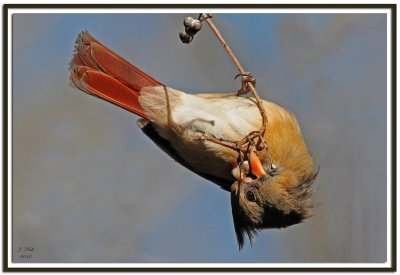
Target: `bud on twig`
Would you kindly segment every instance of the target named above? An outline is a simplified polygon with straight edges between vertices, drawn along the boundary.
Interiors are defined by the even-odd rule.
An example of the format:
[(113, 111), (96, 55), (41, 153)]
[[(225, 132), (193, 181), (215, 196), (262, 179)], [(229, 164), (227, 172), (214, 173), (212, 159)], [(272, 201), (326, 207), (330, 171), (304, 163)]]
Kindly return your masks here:
[(202, 24), (200, 20), (193, 19), (190, 23), (190, 25), (185, 27), (187, 28), (185, 29), (187, 33), (193, 36), (199, 31), (201, 30), (202, 26)]
[(179, 33), (179, 36), (182, 42), (186, 44), (190, 43), (193, 39), (193, 36), (192, 36), (185, 32), (187, 31), (183, 30)]
[(191, 17), (186, 17), (183, 22), (185, 29), (180, 32), (179, 34), (180, 38), (183, 43), (190, 43), (193, 39), (194, 35), (201, 30), (202, 26), (202, 21), (199, 17), (199, 19), (195, 19)]
[(186, 17), (184, 20), (184, 24), (185, 28), (190, 27), (192, 23), (192, 21), (195, 19), (191, 17)]

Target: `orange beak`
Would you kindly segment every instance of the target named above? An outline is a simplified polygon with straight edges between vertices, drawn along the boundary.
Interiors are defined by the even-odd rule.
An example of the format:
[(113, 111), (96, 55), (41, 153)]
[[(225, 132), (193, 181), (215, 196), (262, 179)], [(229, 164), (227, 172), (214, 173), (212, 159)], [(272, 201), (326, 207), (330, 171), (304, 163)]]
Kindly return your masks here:
[(250, 167), (251, 171), (254, 175), (258, 177), (262, 177), (267, 175), (266, 171), (264, 169), (261, 161), (254, 151), (251, 151), (250, 154), (249, 158), (250, 162)]

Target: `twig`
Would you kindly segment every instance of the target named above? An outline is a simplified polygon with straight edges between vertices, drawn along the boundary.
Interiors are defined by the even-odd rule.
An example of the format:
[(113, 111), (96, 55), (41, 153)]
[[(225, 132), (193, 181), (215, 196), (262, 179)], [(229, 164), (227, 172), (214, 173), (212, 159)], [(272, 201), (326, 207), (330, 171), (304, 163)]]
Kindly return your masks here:
[[(202, 13), (201, 15), (203, 18), (207, 23), (215, 34), (229, 55), (236, 66), (240, 74), (244, 74), (246, 73), (236, 57), (233, 53), (228, 44), (224, 39), (219, 31), (216, 27), (212, 22), (211, 19), (212, 15), (210, 14), (206, 14)], [(262, 117), (262, 126), (259, 132), (263, 134), (266, 129), (267, 123), (267, 116), (264, 107), (260, 98), (253, 84), (249, 82), (247, 84), (250, 90), (255, 98)]]

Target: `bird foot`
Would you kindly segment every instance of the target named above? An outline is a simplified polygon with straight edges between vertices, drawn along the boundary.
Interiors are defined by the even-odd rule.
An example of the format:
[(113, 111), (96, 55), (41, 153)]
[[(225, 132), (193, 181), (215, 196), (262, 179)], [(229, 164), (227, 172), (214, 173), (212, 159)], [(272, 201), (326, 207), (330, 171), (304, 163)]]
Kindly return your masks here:
[[(204, 134), (197, 137), (197, 140), (206, 141), (211, 142), (224, 147), (232, 149), (238, 153), (238, 157), (233, 163), (234, 168), (232, 171), (233, 175), (241, 182), (246, 182), (250, 179), (251, 181), (251, 175), (255, 175), (258, 177), (264, 176), (267, 174), (273, 177), (276, 173), (276, 165), (274, 164), (267, 144), (263, 137), (264, 132), (258, 131), (253, 131), (246, 136), (240, 140), (235, 142), (230, 141), (221, 139), (216, 139), (208, 137)], [(267, 162), (270, 166), (266, 171), (263, 167), (263, 163), (257, 156), (257, 154), (265, 149), (266, 153)], [(252, 169), (251, 172), (248, 168), (250, 162)]]
[(245, 72), (247, 73), (239, 73), (239, 74), (235, 76), (235, 79), (241, 76), (241, 81), (242, 85), (241, 89), (236, 92), (236, 95), (239, 96), (249, 93), (250, 91), (249, 83), (251, 83), (255, 88), (256, 82), (256, 78), (252, 76), (249, 72)]

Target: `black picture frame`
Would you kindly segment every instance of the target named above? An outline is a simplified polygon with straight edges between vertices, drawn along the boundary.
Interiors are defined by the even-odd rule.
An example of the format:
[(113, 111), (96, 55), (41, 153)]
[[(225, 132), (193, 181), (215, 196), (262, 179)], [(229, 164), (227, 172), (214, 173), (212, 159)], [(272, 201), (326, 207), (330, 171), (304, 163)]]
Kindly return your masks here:
[[(396, 220), (397, 211), (396, 182), (397, 177), (396, 166), (396, 150), (397, 146), (396, 141), (396, 117), (397, 111), (396, 98), (397, 82), (396, 78), (397, 72), (396, 60), (397, 56), (397, 32), (396, 25), (397, 19), (396, 4), (3, 4), (3, 11), (3, 132), (3, 272), (10, 272), (126, 272), (247, 272), (360, 272), (392, 272), (397, 270), (397, 257), (396, 246), (397, 240), (396, 231), (397, 227)], [(109, 9), (122, 9), (126, 8), (135, 9), (163, 9), (167, 8), (180, 9), (194, 8), (199, 9), (214, 9), (218, 8), (231, 9), (280, 9), (284, 8), (299, 9), (385, 9), (391, 10), (391, 55), (392, 59), (391, 68), (391, 94), (392, 100), (390, 108), (391, 114), (392, 151), (391, 156), (391, 204), (392, 209), (391, 214), (391, 263), (390, 267), (377, 268), (361, 267), (334, 267), (330, 268), (290, 267), (253, 268), (235, 267), (141, 267), (96, 267), (85, 268), (75, 267), (39, 267), (15, 268), (8, 265), (9, 257), (8, 240), (9, 236), (8, 225), (9, 212), (8, 183), (9, 178), (8, 169), (8, 126), (8, 103), (9, 98), (8, 91), (8, 77), (9, 73), (8, 62), (11, 57), (8, 54), (8, 43), (9, 29), (8, 14), (10, 9), (40, 9)]]

